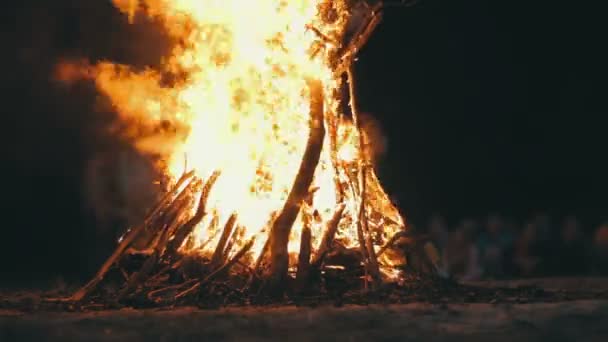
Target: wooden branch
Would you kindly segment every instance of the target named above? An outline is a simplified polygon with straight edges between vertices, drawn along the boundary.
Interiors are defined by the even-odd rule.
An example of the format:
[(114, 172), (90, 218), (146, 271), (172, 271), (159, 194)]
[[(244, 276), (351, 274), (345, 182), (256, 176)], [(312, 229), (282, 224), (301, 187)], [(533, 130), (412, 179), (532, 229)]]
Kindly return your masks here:
[(327, 117), (328, 132), (330, 149), (330, 158), (334, 174), (333, 178), (335, 186), (337, 202), (340, 203), (344, 201), (344, 190), (340, 178), (340, 165), (338, 155), (338, 130), (339, 118), (335, 115), (331, 115)]
[(269, 282), (270, 288), (276, 287), (278, 291), (282, 292), (288, 269), (288, 252), (287, 247), (292, 226), (299, 212), (303, 201), (307, 196), (319, 161), (325, 135), (324, 120), (323, 88), (321, 81), (313, 80), (308, 82), (311, 99), (310, 108), (310, 130), (307, 145), (299, 169), (288, 197), (281, 212), (275, 221), (270, 232), (271, 236), (270, 243), (270, 259)]
[(85, 298), (103, 279), (110, 268), (123, 254), (126, 249), (141, 232), (155, 219), (157, 215), (172, 199), (175, 194), (186, 182), (191, 180), (194, 176), (194, 172), (192, 171), (183, 175), (172, 189), (163, 196), (159, 201), (151, 210), (142, 224), (130, 230), (123, 236), (114, 252), (112, 254), (104, 263), (93, 278), (86, 284), (73, 294), (71, 297), (67, 298), (68, 301), (79, 301)]
[(175, 256), (176, 252), (181, 246), (184, 240), (202, 220), (206, 214), (206, 204), (211, 190), (220, 174), (220, 171), (216, 169), (205, 183), (201, 192), (197, 210), (194, 216), (185, 224), (177, 230), (173, 238), (168, 245), (167, 250), (170, 256)]
[(214, 280), (219, 276), (230, 270), (230, 268), (240, 261), (243, 256), (251, 249), (255, 241), (255, 237), (253, 237), (234, 255), (232, 259), (231, 259), (200, 282), (202, 286)]
[(237, 225), (227, 243), (222, 256), (222, 260), (227, 260), (232, 249), (237, 240), (241, 237), (244, 232), (244, 227), (240, 225)]
[(377, 254), (377, 257), (379, 257), (389, 248), (393, 246), (396, 241), (402, 237), (403, 237), (407, 236), (407, 232), (401, 231), (393, 235), (385, 245), (381, 247)]
[[(368, 255), (366, 244), (366, 240), (363, 229), (362, 225), (360, 224), (359, 209), (357, 212), (357, 216), (353, 218), (356, 225), (357, 231), (357, 236), (361, 255), (366, 265), (366, 272), (368, 271), (367, 262), (368, 258), (367, 253)], [(358, 198), (360, 194), (358, 188), (349, 175), (348, 179), (352, 194), (354, 198)], [(366, 279), (366, 287), (367, 285), (367, 277)], [(361, 204), (361, 202), (358, 203)]]
[(341, 74), (347, 70), (352, 64), (352, 62), (357, 54), (368, 41), (374, 31), (382, 20), (382, 14), (381, 9), (383, 5), (381, 1), (370, 9), (369, 18), (357, 31), (350, 43), (338, 52), (340, 64), (336, 71)]
[(368, 228), (368, 222), (366, 212), (366, 183), (368, 164), (364, 151), (366, 144), (365, 136), (362, 129), (356, 99), (356, 82), (354, 74), (354, 66), (348, 68), (347, 73), (349, 86), (350, 104), (353, 120), (359, 135), (359, 153), (358, 170), (359, 196), (359, 206), (357, 224), (358, 235), (360, 244), (363, 243), (362, 248), (366, 250), (364, 255), (367, 260), (367, 268), (369, 273), (374, 281), (374, 285), (377, 287), (381, 281), (379, 267), (371, 235)]
[(166, 226), (169, 229), (159, 229), (159, 238), (154, 245), (150, 247), (163, 251), (166, 247), (169, 239), (179, 227), (172, 224), (185, 213), (187, 208), (192, 204), (193, 194), (196, 188), (200, 187), (201, 183), (200, 179), (196, 179), (186, 186), (179, 195), (176, 196), (169, 208), (165, 211), (162, 224), (158, 225), (162, 228)]
[[(263, 262), (268, 251), (270, 244), (270, 234), (267, 234), (268, 236), (256, 260), (253, 268), (249, 278), (245, 287), (246, 288), (250, 288), (255, 280), (261, 274), (260, 269)], [(270, 218), (265, 226), (269, 232), (275, 220), (277, 216), (277, 212), (273, 211), (270, 216)]]
[(265, 258), (265, 256), (268, 252), (270, 244), (270, 234), (264, 245), (258, 257), (254, 266), (254, 274), (259, 272), (261, 265)]
[(300, 247), (298, 258), (298, 263), (296, 277), (296, 291), (299, 292), (305, 291), (309, 279), (310, 273), (311, 237), (311, 224), (312, 218), (308, 210), (302, 210), (303, 220), (303, 226), (301, 234)]
[(327, 253), (331, 248), (337, 231), (338, 226), (345, 208), (345, 204), (341, 202), (335, 210), (333, 215), (331, 219), (327, 222), (323, 237), (318, 247), (315, 255), (311, 264), (313, 268), (319, 268), (321, 265), (324, 258)]
[(223, 262), (224, 250), (227, 242), (232, 232), (236, 222), (237, 216), (234, 212), (229, 218), (226, 223), (220, 239), (212, 256), (210, 264), (212, 269), (220, 266)]

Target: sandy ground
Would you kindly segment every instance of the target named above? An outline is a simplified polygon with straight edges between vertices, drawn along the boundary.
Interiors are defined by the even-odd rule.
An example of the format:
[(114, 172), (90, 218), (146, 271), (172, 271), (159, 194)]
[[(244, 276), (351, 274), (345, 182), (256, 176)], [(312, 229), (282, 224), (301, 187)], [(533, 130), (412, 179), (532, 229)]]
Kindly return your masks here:
[[(380, 305), (336, 307), (328, 306), (314, 308), (302, 307), (227, 308), (219, 310), (202, 310), (194, 308), (184, 308), (168, 310), (140, 310), (128, 309), (80, 313), (54, 312), (25, 313), (8, 310), (0, 311), (0, 341), (172, 341), (191, 340), (256, 341), (260, 340), (301, 341), (315, 340), (322, 341), (415, 340), (424, 341), (535, 341), (539, 340), (556, 341), (608, 341), (608, 300), (581, 300), (552, 303), (512, 304), (437, 304), (419, 303), (396, 305)], [(597, 290), (603, 290), (608, 282), (578, 279), (564, 282), (561, 288), (597, 286)], [(556, 280), (539, 280), (532, 283), (539, 284), (545, 281), (546, 287), (557, 286)], [(522, 285), (518, 281), (514, 286)]]
[(255, 309), (225, 309), (214, 311), (206, 311), (190, 308), (166, 311), (146, 310), (128, 310), (82, 313), (51, 313), (27, 315), (6, 312), (0, 313), (0, 341), (111, 341), (138, 341), (223, 340), (228, 341), (259, 340), (306, 341), (310, 340), (329, 341), (400, 340), (440, 341), (534, 341), (538, 340), (557, 341), (608, 341), (608, 301), (576, 301), (571, 302), (544, 304), (495, 305), (489, 304), (451, 305), (413, 304), (404, 305), (303, 308), (290, 307)]

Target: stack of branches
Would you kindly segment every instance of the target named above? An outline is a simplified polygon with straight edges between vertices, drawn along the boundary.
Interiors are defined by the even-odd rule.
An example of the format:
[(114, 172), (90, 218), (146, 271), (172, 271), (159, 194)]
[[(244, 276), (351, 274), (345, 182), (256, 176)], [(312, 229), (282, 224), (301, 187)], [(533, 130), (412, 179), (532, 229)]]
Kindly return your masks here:
[[(417, 241), (404, 230), (393, 237), (376, 253), (369, 223), (366, 184), (372, 169), (364, 155), (360, 156), (356, 165), (345, 165), (332, 158), (337, 173), (345, 174), (350, 181), (347, 186), (358, 202), (356, 219), (359, 247), (354, 251), (343, 247), (335, 238), (340, 221), (345, 218), (344, 185), (337, 179), (336, 184), (339, 201), (332, 217), (326, 224), (322, 238), (313, 256), (311, 244), (312, 194), (315, 189), (311, 189), (314, 172), (318, 165), (325, 135), (329, 136), (333, 157), (335, 153), (339, 120), (331, 120), (324, 115), (323, 86), (319, 80), (307, 80), (310, 98), (310, 129), (307, 144), (294, 182), (282, 209), (271, 217), (268, 224), (269, 234), (262, 250), (254, 262), (244, 262), (254, 244), (256, 235), (236, 250), (235, 241), (243, 228), (238, 225), (237, 214), (233, 214), (220, 229), (214, 229), (220, 237), (212, 255), (208, 258), (181, 254), (179, 250), (196, 226), (209, 214), (206, 209), (207, 199), (220, 173), (216, 171), (206, 179), (200, 179), (192, 172), (185, 173), (150, 211), (142, 224), (129, 230), (120, 241), (116, 249), (90, 281), (66, 300), (81, 301), (103, 292), (99, 285), (110, 273), (117, 274), (119, 289), (113, 292), (111, 297), (119, 302), (142, 301), (156, 305), (190, 303), (192, 298), (202, 299), (219, 298), (225, 302), (231, 300), (248, 301), (254, 298), (281, 297), (287, 293), (305, 294), (320, 293), (320, 284), (324, 284), (324, 294), (357, 290), (376, 290), (383, 284), (378, 258), (388, 250), (403, 247), (402, 241)], [(360, 132), (355, 90), (354, 58), (381, 20), (382, 1), (373, 6), (366, 5), (364, 19), (359, 22), (349, 43), (343, 45), (335, 59), (336, 73), (347, 75), (352, 119)], [(298, 215), (303, 215), (303, 225), (296, 277), (289, 276), (289, 259), (287, 247), (291, 230)], [(134, 241), (141, 240), (142, 236), (148, 237), (144, 249), (133, 250)], [(216, 214), (212, 213), (210, 226), (217, 227), (219, 222)], [(365, 143), (363, 134), (359, 134), (361, 152)], [(189, 214), (198, 202), (194, 215)], [(328, 39), (315, 30), (323, 40)], [(434, 263), (427, 263), (431, 271)]]

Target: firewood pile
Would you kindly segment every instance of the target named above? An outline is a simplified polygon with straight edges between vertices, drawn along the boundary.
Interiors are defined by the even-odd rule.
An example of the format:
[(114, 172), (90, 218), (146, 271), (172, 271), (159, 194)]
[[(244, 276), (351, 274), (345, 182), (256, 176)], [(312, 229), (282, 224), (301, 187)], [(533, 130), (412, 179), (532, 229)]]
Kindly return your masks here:
[[(115, 250), (89, 282), (64, 301), (71, 302), (95, 301), (154, 306), (213, 303), (247, 303), (317, 298), (372, 297), (403, 285), (406, 277), (425, 275), (429, 280), (437, 277), (438, 254), (425, 236), (417, 236), (408, 231), (403, 220), (382, 189), (370, 161), (363, 151), (369, 142), (361, 131), (357, 102), (354, 64), (355, 58), (381, 20), (385, 2), (352, 1), (352, 18), (341, 42), (336, 42), (314, 26), (306, 27), (317, 36), (319, 43), (311, 58), (327, 45), (335, 47), (326, 54), (337, 78), (346, 79), (348, 98), (342, 100), (346, 109), (342, 115), (328, 109), (326, 88), (320, 79), (306, 79), (309, 104), (309, 130), (305, 148), (293, 183), (281, 208), (270, 215), (266, 225), (259, 233), (244, 237), (246, 228), (239, 218), (239, 212), (234, 212), (222, 223), (216, 212), (208, 208), (208, 200), (222, 174), (219, 168), (204, 178), (194, 170), (183, 173), (157, 202), (140, 225), (130, 228), (120, 240)], [(324, 150), (329, 146), (333, 170), (336, 201), (332, 214), (324, 221), (319, 220), (314, 201), (316, 190), (314, 179)], [(353, 126), (358, 140), (356, 156), (348, 160), (337, 158), (340, 126), (346, 122)], [(210, 253), (187, 253), (194, 230), (204, 222), (209, 235), (198, 250), (215, 245)], [(293, 227), (298, 219), (302, 225), (296, 261), (290, 260), (289, 244)], [(340, 223), (356, 229), (356, 244), (347, 244), (339, 239)], [(311, 226), (322, 224), (320, 239), (313, 239)], [(259, 250), (253, 250), (256, 243), (264, 246)]]

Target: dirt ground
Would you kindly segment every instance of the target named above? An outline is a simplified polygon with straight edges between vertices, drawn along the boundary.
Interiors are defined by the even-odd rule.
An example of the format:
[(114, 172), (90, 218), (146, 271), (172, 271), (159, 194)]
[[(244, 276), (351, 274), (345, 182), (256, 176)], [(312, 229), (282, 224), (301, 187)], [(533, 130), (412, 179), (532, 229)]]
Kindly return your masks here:
[[(608, 341), (608, 300), (598, 299), (529, 304), (483, 303), (463, 304), (441, 303), (437, 304), (417, 303), (391, 305), (299, 307), (292, 306), (274, 307), (225, 308), (217, 310), (203, 310), (195, 308), (99, 311), (81, 312), (24, 312), (11, 309), (0, 310), (0, 341), (72, 341), (76, 340), (97, 341), (173, 341), (190, 340), (255, 341), (262, 340), (317, 341), (409, 340), (432, 341), (538, 341)], [(487, 282), (479, 285), (492, 286), (517, 286), (533, 284), (548, 288), (564, 289), (581, 288), (606, 292), (608, 279), (592, 279), (542, 280), (507, 282)]]

